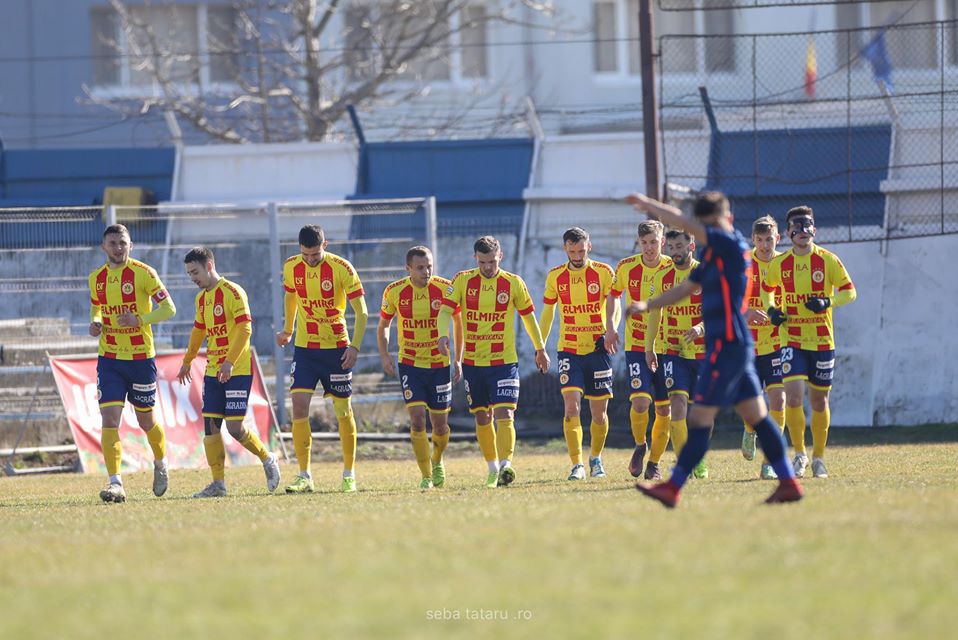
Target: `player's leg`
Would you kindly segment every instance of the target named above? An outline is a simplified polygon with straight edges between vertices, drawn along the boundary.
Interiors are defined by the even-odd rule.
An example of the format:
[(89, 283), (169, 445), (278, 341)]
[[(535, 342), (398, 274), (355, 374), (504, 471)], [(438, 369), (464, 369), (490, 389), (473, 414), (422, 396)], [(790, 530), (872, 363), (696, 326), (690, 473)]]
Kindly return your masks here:
[(407, 410), (409, 415), (411, 428), (410, 437), (417, 465), (421, 474), (420, 489), (430, 489), (433, 485), (428, 435), (426, 430), (427, 410), (425, 403), (417, 403), (415, 404), (407, 404)]
[[(747, 421), (743, 420), (744, 431), (742, 436), (741, 449), (742, 455), (744, 459), (750, 461), (754, 460), (756, 452), (756, 443), (757, 437), (753, 428)], [(771, 365), (770, 356), (764, 355), (757, 355), (755, 358), (755, 367), (757, 372), (760, 385), (764, 389), (768, 379)]]
[(126, 497), (121, 475), (122, 449), (119, 433), (119, 427), (127, 393), (127, 383), (118, 368), (123, 364), (101, 356), (98, 360), (97, 369), (97, 389), (101, 419), (101, 447), (108, 476), (108, 486), (98, 494), (105, 503), (124, 502)]
[(601, 459), (601, 454), (604, 448), (610, 427), (607, 409), (609, 400), (613, 397), (613, 373), (611, 356), (603, 350), (591, 353), (582, 359), (584, 397), (589, 401), (592, 419), (590, 426), (590, 449), (589, 468), (591, 477), (605, 477), (605, 473)]
[(352, 370), (342, 369), (342, 359), (347, 347), (336, 349), (322, 349), (320, 379), (326, 395), (331, 395), (338, 426), (343, 460), (343, 468), (341, 490), (346, 493), (356, 492), (355, 466), (357, 442), (357, 427), (351, 403), (352, 387)]
[(443, 461), (443, 454), (449, 442), (450, 434), (448, 415), (451, 409), (452, 387), (450, 366), (433, 370), (430, 385), (431, 394), (427, 403), (432, 432), (431, 472), (434, 486), (440, 488), (444, 486), (445, 480), (445, 469)]
[(649, 451), (649, 457), (644, 474), (644, 480), (660, 480), (662, 476), (659, 467), (660, 460), (669, 443), (671, 428), (671, 412), (667, 389), (665, 382), (664, 368), (660, 365), (652, 375), (654, 396), (654, 421), (652, 426)]
[(156, 398), (156, 372), (155, 359), (151, 358), (146, 360), (131, 362), (131, 389), (128, 396), (135, 410), (138, 426), (146, 433), (149, 444), (154, 455), (153, 493), (158, 497), (164, 495), (168, 488), (168, 468), (166, 458), (166, 439), (164, 427), (156, 420), (153, 410)]
[(573, 467), (567, 480), (581, 480), (585, 478), (586, 474), (582, 459), (582, 449), (583, 431), (580, 419), (582, 390), (572, 387), (562, 389), (562, 394), (564, 406), (563, 431), (567, 446), (567, 450)]
[[(630, 400), (630, 425), (634, 437), (637, 441), (629, 463), (629, 472), (634, 477), (639, 477), (643, 470), (644, 460), (648, 450), (648, 445), (646, 441), (646, 433), (648, 429), (649, 415), (649, 409), (651, 405), (651, 398), (647, 395), (634, 395)], [(640, 441), (636, 438), (638, 434)]]
[(497, 486), (507, 486), (515, 480), (515, 471), (512, 464), (516, 443), (516, 432), (514, 424), (514, 413), (515, 405), (496, 404), (493, 409), (493, 415), (496, 426), (496, 446), (499, 466)]
[(498, 467), (496, 434), (493, 422), (487, 378), (491, 376), (490, 367), (463, 364), (463, 376), (469, 409), (475, 418), (476, 436), (483, 458), (487, 465), (487, 473), (485, 484), (486, 488), (495, 488), (498, 483)]
[(678, 392), (670, 393), (670, 434), (674, 452), (678, 458), (687, 441), (688, 435), (688, 426), (687, 422), (688, 412), (688, 396), (683, 393)]
[(312, 436), (309, 419), (309, 411), (312, 398), (319, 379), (319, 374), (314, 363), (316, 351), (296, 346), (290, 374), (292, 378), (290, 392), (292, 407), (292, 439), (299, 469), (299, 473), (290, 485), (286, 487), (286, 493), (309, 493), (315, 489), (311, 473), (311, 460)]
[[(772, 384), (766, 385), (766, 392), (768, 399), (768, 412), (774, 423), (778, 426), (779, 430), (783, 433), (785, 428), (785, 390), (784, 385), (781, 381), (781, 371), (779, 364), (778, 369), (777, 379), (773, 369)], [(768, 460), (767, 456), (763, 458), (763, 463), (760, 472), (760, 478), (765, 479), (776, 479), (777, 475)]]
[(779, 485), (766, 502), (771, 503), (793, 502), (801, 499), (803, 491), (794, 475), (794, 471), (787, 457), (786, 444), (779, 426), (774, 423), (767, 410), (764, 399), (761, 395), (748, 396), (758, 391), (758, 380), (751, 381), (747, 372), (740, 387), (739, 396), (747, 396), (736, 401), (735, 408), (744, 421), (753, 426), (761, 445), (763, 452), (779, 481)]
[(205, 453), (212, 477), (211, 483), (197, 493), (193, 494), (194, 498), (222, 497), (227, 495), (225, 483), (225, 447), (221, 433), (221, 428), (224, 417), (222, 412), (214, 412), (219, 406), (218, 398), (215, 397), (215, 389), (208, 381), (217, 379), (207, 375), (204, 379), (204, 408), (203, 414), (204, 426), (204, 436), (203, 443)]
[(590, 449), (589, 468), (591, 477), (605, 477), (606, 473), (602, 464), (601, 457), (609, 431), (609, 422), (607, 410), (610, 396), (599, 398), (589, 398), (590, 411), (592, 416), (592, 421), (590, 427)]
[[(682, 358), (681, 363), (687, 372), (689, 395), (687, 402), (692, 405), (691, 395), (696, 386), (698, 378), (700, 364), (699, 360)], [(704, 455), (695, 466), (692, 473), (694, 478), (701, 479), (706, 479), (710, 476), (706, 461), (706, 457)], [(711, 438), (711, 430), (709, 434)]]
[(248, 409), (248, 400), (252, 382), (252, 375), (236, 375), (223, 385), (226, 397), (225, 409), (224, 413), (227, 429), (231, 436), (247, 450), (258, 458), (264, 467), (268, 492), (273, 492), (277, 487), (281, 478), (277, 458), (267, 450), (256, 429), (249, 430), (243, 425)]
[(804, 407), (805, 384), (807, 379), (807, 366), (803, 350), (793, 347), (782, 347), (781, 352), (782, 373), (786, 398), (785, 425), (788, 431), (795, 454), (793, 461), (793, 467), (797, 477), (802, 477), (808, 464), (808, 458), (806, 453), (804, 437), (806, 422)]
[(824, 461), (824, 457), (830, 423), (829, 393), (833, 382), (834, 365), (835, 361), (834, 350), (818, 352), (809, 352), (809, 359), (814, 362), (814, 368), (810, 363), (808, 380), (809, 398), (812, 411), (811, 426), (813, 443), (812, 466), (813, 476), (817, 478), (827, 478), (828, 474)]

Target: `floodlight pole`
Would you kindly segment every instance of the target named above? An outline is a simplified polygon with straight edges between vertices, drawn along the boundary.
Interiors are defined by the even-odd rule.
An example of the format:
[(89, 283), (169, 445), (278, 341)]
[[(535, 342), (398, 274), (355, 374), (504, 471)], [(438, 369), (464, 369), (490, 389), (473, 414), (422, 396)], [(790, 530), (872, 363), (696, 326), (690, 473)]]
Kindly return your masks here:
[(653, 47), (654, 43), (654, 28), (652, 12), (652, 0), (639, 0), (639, 32), (643, 125), (643, 134), (646, 184), (645, 194), (658, 200), (662, 199), (658, 148), (659, 132), (658, 105)]

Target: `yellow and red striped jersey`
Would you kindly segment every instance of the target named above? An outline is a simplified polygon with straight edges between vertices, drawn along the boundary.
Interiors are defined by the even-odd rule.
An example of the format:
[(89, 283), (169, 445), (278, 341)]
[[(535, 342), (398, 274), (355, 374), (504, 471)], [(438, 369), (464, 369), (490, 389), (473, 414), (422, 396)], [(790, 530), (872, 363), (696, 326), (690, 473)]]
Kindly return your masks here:
[[(399, 362), (406, 365), (425, 368), (438, 368), (449, 366), (451, 357), (442, 355), (438, 348), (439, 333), (438, 326), (438, 317), (446, 292), (452, 283), (447, 279), (437, 276), (432, 276), (425, 287), (419, 288), (414, 285), (409, 277), (396, 281), (387, 286), (382, 295), (381, 317), (389, 322), (398, 314), (397, 331), (399, 351)], [(453, 313), (459, 313), (458, 307)]]
[(812, 250), (804, 256), (796, 256), (791, 249), (773, 259), (769, 267), (765, 282), (768, 287), (781, 287), (781, 295), (777, 303), (787, 316), (787, 321), (783, 326), (786, 330), (782, 337), (783, 345), (809, 350), (825, 351), (834, 349), (835, 345), (833, 319), (831, 306), (823, 313), (815, 313), (805, 308), (804, 303), (810, 297), (831, 297), (834, 290), (842, 291), (853, 290), (854, 286), (844, 266), (838, 257), (817, 245), (812, 245)]
[(447, 289), (444, 304), (452, 308), (462, 308), (464, 327), (464, 348), (463, 363), (468, 365), (493, 366), (518, 362), (516, 347), (515, 311), (524, 316), (534, 312), (534, 304), (522, 278), (515, 274), (500, 270), (494, 278), (485, 278), (478, 267), (457, 274)]
[[(658, 271), (668, 268), (672, 265), (671, 259), (665, 256), (660, 256), (658, 264), (652, 267), (645, 266), (640, 253), (621, 260), (617, 265), (611, 294), (617, 298), (626, 293), (625, 305), (642, 300), (646, 300), (652, 297), (655, 276)], [(626, 319), (625, 334), (625, 349), (629, 351), (644, 351), (647, 331), (647, 314), (638, 314)]]
[(101, 318), (102, 330), (100, 335), (98, 355), (108, 358), (122, 360), (135, 360), (153, 358), (155, 354), (152, 329), (150, 325), (135, 327), (123, 327), (118, 325), (117, 316), (124, 313), (143, 315), (150, 312), (154, 302), (158, 304), (169, 295), (153, 268), (140, 261), (130, 258), (124, 266), (112, 269), (107, 263), (90, 273), (88, 280), (92, 304)]
[(581, 355), (591, 353), (595, 350), (595, 341), (605, 333), (605, 302), (613, 286), (614, 273), (608, 264), (588, 259), (582, 269), (572, 270), (569, 263), (551, 269), (546, 278), (544, 300), (545, 305), (558, 305), (560, 337), (557, 350)]
[[(215, 376), (230, 349), (229, 336), (236, 325), (246, 322), (251, 322), (251, 314), (246, 293), (239, 285), (221, 277), (214, 288), (210, 291), (202, 290), (198, 293), (195, 302), (195, 328), (205, 331), (207, 340), (207, 362), (205, 376)], [(251, 375), (251, 350), (247, 347), (239, 355), (233, 364), (232, 375)]]
[[(690, 359), (703, 359), (705, 348), (704, 336), (687, 343), (683, 339), (688, 330), (702, 321), (702, 304), (701, 290), (699, 289), (688, 298), (662, 309), (659, 330), (659, 334), (656, 338), (662, 342), (664, 346), (656, 345), (656, 353), (664, 353)], [(688, 269), (680, 270), (674, 265), (660, 270), (656, 273), (654, 283), (654, 297), (684, 282), (700, 262), (693, 258)]]
[(283, 282), (286, 292), (297, 294), (297, 321), (295, 346), (309, 348), (342, 348), (350, 343), (345, 317), (346, 301), (364, 295), (362, 284), (353, 266), (347, 260), (326, 251), (322, 261), (314, 267), (310, 267), (299, 254), (286, 260), (283, 271)]
[[(776, 251), (769, 262), (761, 261), (753, 248), (752, 253), (753, 267), (750, 272), (751, 281), (750, 294), (747, 304), (749, 308), (763, 310), (764, 306), (761, 297), (761, 290), (766, 287), (765, 282), (770, 264), (781, 253)], [(779, 326), (772, 325), (770, 321), (765, 321), (762, 325), (750, 325), (756, 355), (765, 355), (777, 351), (781, 346), (781, 334)], [(781, 299), (781, 287), (768, 287), (768, 291), (773, 291), (777, 300)]]

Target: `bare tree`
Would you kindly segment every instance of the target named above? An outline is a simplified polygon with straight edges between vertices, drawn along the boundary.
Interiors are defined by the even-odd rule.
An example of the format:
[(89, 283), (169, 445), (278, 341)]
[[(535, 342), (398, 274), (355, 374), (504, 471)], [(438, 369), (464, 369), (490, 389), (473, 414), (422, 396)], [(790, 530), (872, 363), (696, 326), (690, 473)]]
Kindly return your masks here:
[[(185, 6), (158, 2), (131, 3), (109, 0), (118, 30), (99, 38), (114, 51), (127, 79), (134, 78), (149, 96), (109, 96), (84, 86), (87, 100), (132, 117), (155, 111), (172, 114), (218, 142), (236, 143), (327, 139), (352, 105), (368, 113), (383, 105), (404, 103), (427, 94), (430, 81), (461, 77), (480, 77), (485, 73), (486, 27), (498, 24), (530, 24), (539, 15), (552, 16), (551, 2), (505, 0), (490, 3), (473, 0), (239, 0), (206, 7), (205, 28)], [(469, 104), (450, 112), (433, 116), (460, 122)]]

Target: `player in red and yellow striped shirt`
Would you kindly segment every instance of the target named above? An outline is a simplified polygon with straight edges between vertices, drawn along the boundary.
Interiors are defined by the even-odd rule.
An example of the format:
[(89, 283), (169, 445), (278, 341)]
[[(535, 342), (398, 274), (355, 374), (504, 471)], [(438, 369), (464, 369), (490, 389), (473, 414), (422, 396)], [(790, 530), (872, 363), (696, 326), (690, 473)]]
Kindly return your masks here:
[(770, 289), (763, 289), (762, 295), (773, 323), (784, 326), (782, 353), (782, 368), (786, 397), (786, 422), (796, 453), (793, 463), (796, 476), (803, 477), (808, 461), (804, 443), (805, 417), (803, 408), (804, 388), (807, 383), (812, 411), (811, 427), (813, 442), (812, 472), (815, 477), (826, 478), (828, 474), (823, 460), (830, 420), (829, 393), (832, 384), (835, 358), (835, 346), (832, 308), (853, 302), (858, 294), (840, 258), (814, 244), (815, 227), (813, 210), (806, 206), (791, 208), (787, 214), (787, 231), (792, 241), (792, 248), (772, 260), (765, 283), (771, 288), (782, 287), (782, 297), (779, 303)]
[[(550, 334), (557, 306), (559, 311), (559, 337), (557, 362), (560, 386), (564, 403), (563, 429), (572, 466), (568, 481), (584, 480), (586, 476), (582, 458), (582, 428), (580, 415), (582, 397), (589, 401), (592, 417), (591, 428), (590, 475), (597, 478), (606, 476), (600, 456), (609, 430), (607, 406), (612, 395), (613, 373), (610, 351), (606, 348), (604, 336), (607, 328), (606, 301), (612, 289), (614, 273), (609, 265), (588, 259), (592, 247), (588, 232), (574, 226), (563, 233), (563, 247), (569, 259), (566, 263), (550, 270), (546, 278), (543, 309), (540, 319), (540, 331), (545, 342)], [(607, 325), (615, 326), (614, 320)]]
[[(668, 445), (670, 422), (670, 406), (661, 371), (654, 371), (649, 368), (645, 356), (647, 324), (644, 315), (638, 314), (625, 320), (625, 350), (630, 379), (630, 425), (636, 445), (629, 463), (630, 474), (635, 478), (643, 473), (644, 458), (647, 452), (646, 433), (648, 429), (650, 404), (655, 401), (655, 417), (652, 427), (652, 449), (658, 453), (653, 463), (651, 459), (645, 469), (644, 476), (647, 480), (661, 480), (657, 461)], [(607, 302), (607, 318), (613, 318), (618, 298), (625, 294), (626, 306), (638, 301), (651, 299), (655, 276), (660, 270), (672, 267), (671, 259), (663, 255), (664, 227), (658, 220), (647, 220), (639, 224), (637, 243), (642, 252), (619, 261), (612, 290)], [(615, 327), (606, 333), (606, 345), (611, 346), (613, 352), (617, 349), (619, 340)]]
[[(463, 328), (459, 309), (455, 309), (453, 315), (456, 357), (453, 361), (454, 370), (450, 381), (450, 357), (439, 352), (439, 317), (445, 294), (451, 284), (449, 280), (433, 275), (433, 253), (424, 245), (410, 248), (406, 256), (406, 266), (409, 276), (388, 285), (383, 293), (379, 324), (377, 328), (377, 342), (383, 370), (387, 375), (399, 377), (411, 423), (411, 439), (416, 459), (422, 475), (420, 489), (445, 486), (445, 471), (442, 456), (449, 440), (448, 414), (451, 406), (451, 387), (461, 379), (461, 361), (463, 346)], [(399, 351), (398, 371), (388, 351), (390, 323), (397, 316), (397, 336)], [(432, 430), (433, 451), (430, 455), (426, 427), (427, 410)]]
[(177, 378), (182, 385), (191, 381), (191, 366), (205, 338), (207, 342), (207, 358), (203, 393), (204, 447), (213, 480), (207, 487), (195, 494), (194, 498), (221, 497), (227, 495), (225, 483), (225, 450), (221, 430), (224, 418), (229, 434), (262, 462), (266, 475), (268, 492), (274, 492), (280, 481), (280, 472), (276, 456), (267, 451), (256, 430), (245, 429), (244, 424), (252, 381), (252, 357), (250, 345), (252, 319), (246, 293), (239, 285), (221, 277), (216, 270), (213, 252), (205, 247), (195, 247), (184, 258), (187, 275), (201, 289), (195, 300), (195, 318), (187, 351)]
[[(322, 228), (312, 224), (303, 226), (299, 233), (300, 254), (287, 259), (283, 269), (283, 282), (286, 293), (284, 329), (276, 334), (277, 345), (284, 346), (289, 343), (296, 323), (295, 353), (293, 361), (291, 390), (293, 415), (292, 434), (300, 472), (292, 484), (286, 488), (287, 493), (306, 493), (314, 490), (310, 467), (310, 457), (312, 440), (308, 414), (311, 400), (317, 384), (322, 383), (325, 396), (332, 396), (338, 423), (344, 463), (342, 492), (356, 492), (354, 469), (357, 431), (350, 400), (352, 393), (352, 369), (357, 360), (368, 317), (362, 284), (354, 268), (347, 260), (326, 251), (327, 243)], [(347, 330), (344, 312), (348, 301), (354, 312), (355, 322), (351, 340)]]
[(108, 261), (89, 275), (88, 281), (90, 293), (90, 335), (100, 339), (97, 368), (97, 386), (102, 423), (101, 443), (110, 483), (99, 495), (104, 502), (124, 502), (126, 497), (120, 473), (122, 450), (118, 431), (125, 400), (129, 399), (134, 408), (138, 424), (145, 432), (155, 457), (153, 491), (156, 496), (162, 496), (168, 488), (168, 473), (165, 458), (165, 431), (155, 420), (152, 409), (155, 403), (156, 389), (155, 353), (151, 325), (173, 317), (176, 309), (167, 291), (153, 268), (129, 257), (133, 246), (129, 232), (124, 225), (116, 224), (105, 228), (101, 247)]
[[(517, 310), (535, 349), (535, 363), (542, 373), (548, 370), (549, 362), (538, 326), (533, 315), (534, 305), (524, 282), (519, 276), (499, 269), (503, 254), (498, 240), (491, 236), (483, 236), (474, 243), (474, 253), (479, 267), (457, 273), (447, 291), (439, 321), (440, 338), (439, 347), (442, 354), (449, 354), (448, 324), (455, 309), (460, 308), (464, 316), (464, 344), (462, 365), (470, 411), (475, 415), (477, 438), (488, 468), (485, 486), (490, 488), (511, 483), (516, 476), (511, 463), (515, 445), (514, 413), (519, 395), (519, 376), (516, 346), (515, 315)], [(497, 429), (493, 429), (493, 418)]]

